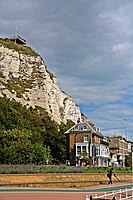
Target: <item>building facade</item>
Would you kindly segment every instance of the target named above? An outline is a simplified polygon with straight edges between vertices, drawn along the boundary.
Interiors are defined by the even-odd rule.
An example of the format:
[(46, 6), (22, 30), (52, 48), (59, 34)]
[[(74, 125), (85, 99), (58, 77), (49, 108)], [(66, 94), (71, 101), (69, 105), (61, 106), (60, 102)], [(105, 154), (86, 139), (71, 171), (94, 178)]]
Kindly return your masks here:
[(103, 166), (108, 166), (109, 156), (109, 144), (108, 139), (101, 134), (99, 129), (96, 128), (91, 122), (87, 121), (85, 122), (79, 122), (72, 127), (68, 130), (65, 133), (67, 140), (67, 160), (69, 160), (70, 164), (78, 166), (79, 165), (85, 165), (90, 164), (88, 165)]
[(125, 156), (128, 155), (131, 151), (131, 144), (130, 142), (126, 140), (126, 138), (122, 136), (118, 136), (114, 135), (115, 136), (108, 136), (109, 142), (110, 158), (110, 165), (117, 166), (125, 167)]

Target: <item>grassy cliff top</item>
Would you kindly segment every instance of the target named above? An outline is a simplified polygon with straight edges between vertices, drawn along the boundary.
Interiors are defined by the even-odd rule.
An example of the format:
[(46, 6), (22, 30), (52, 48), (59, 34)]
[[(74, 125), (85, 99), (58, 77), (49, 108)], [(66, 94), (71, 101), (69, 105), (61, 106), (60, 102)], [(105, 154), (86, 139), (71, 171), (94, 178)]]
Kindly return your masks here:
[(33, 48), (23, 45), (14, 43), (13, 41), (10, 41), (10, 39), (4, 39), (0, 38), (0, 46), (3, 46), (10, 49), (13, 49), (18, 52), (24, 54), (31, 56), (33, 56), (37, 57), (39, 55), (33, 50), (31, 49)]

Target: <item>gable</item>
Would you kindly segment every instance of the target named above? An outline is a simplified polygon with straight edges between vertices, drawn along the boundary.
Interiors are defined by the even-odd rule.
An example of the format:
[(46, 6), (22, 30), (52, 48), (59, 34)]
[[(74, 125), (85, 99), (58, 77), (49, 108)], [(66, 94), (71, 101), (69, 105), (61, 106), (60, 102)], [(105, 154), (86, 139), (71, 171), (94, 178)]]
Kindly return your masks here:
[(95, 133), (97, 132), (86, 122), (80, 122), (78, 123), (65, 132), (65, 134), (67, 134), (71, 132), (72, 132), (81, 131), (79, 132), (86, 131), (90, 131), (90, 130)]

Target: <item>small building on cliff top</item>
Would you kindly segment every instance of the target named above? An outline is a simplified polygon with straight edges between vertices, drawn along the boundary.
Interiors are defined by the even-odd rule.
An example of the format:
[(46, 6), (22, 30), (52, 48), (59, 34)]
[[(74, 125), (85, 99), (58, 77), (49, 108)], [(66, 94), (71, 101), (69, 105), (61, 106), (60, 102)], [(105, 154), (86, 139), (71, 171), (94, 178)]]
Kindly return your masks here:
[(10, 40), (16, 43), (17, 44), (25, 45), (26, 44), (26, 40), (21, 37), (22, 36), (17, 35), (11, 38), (7, 38)]

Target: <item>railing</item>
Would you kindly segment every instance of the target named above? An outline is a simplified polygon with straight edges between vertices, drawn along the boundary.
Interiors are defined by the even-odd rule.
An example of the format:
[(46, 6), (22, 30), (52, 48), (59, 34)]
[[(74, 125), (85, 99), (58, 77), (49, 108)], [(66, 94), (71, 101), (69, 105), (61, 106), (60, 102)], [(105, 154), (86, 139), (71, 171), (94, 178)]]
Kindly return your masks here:
[(128, 188), (121, 190), (122, 189), (115, 191), (111, 191), (113, 192), (107, 193), (106, 192), (101, 196), (99, 196), (96, 194), (93, 196), (88, 197), (88, 195), (86, 195), (86, 200), (95, 200), (99, 199), (100, 200), (104, 199), (113, 200), (119, 200), (117, 199), (122, 200), (126, 200), (128, 199), (133, 200), (133, 187), (129, 189), (126, 189)]

